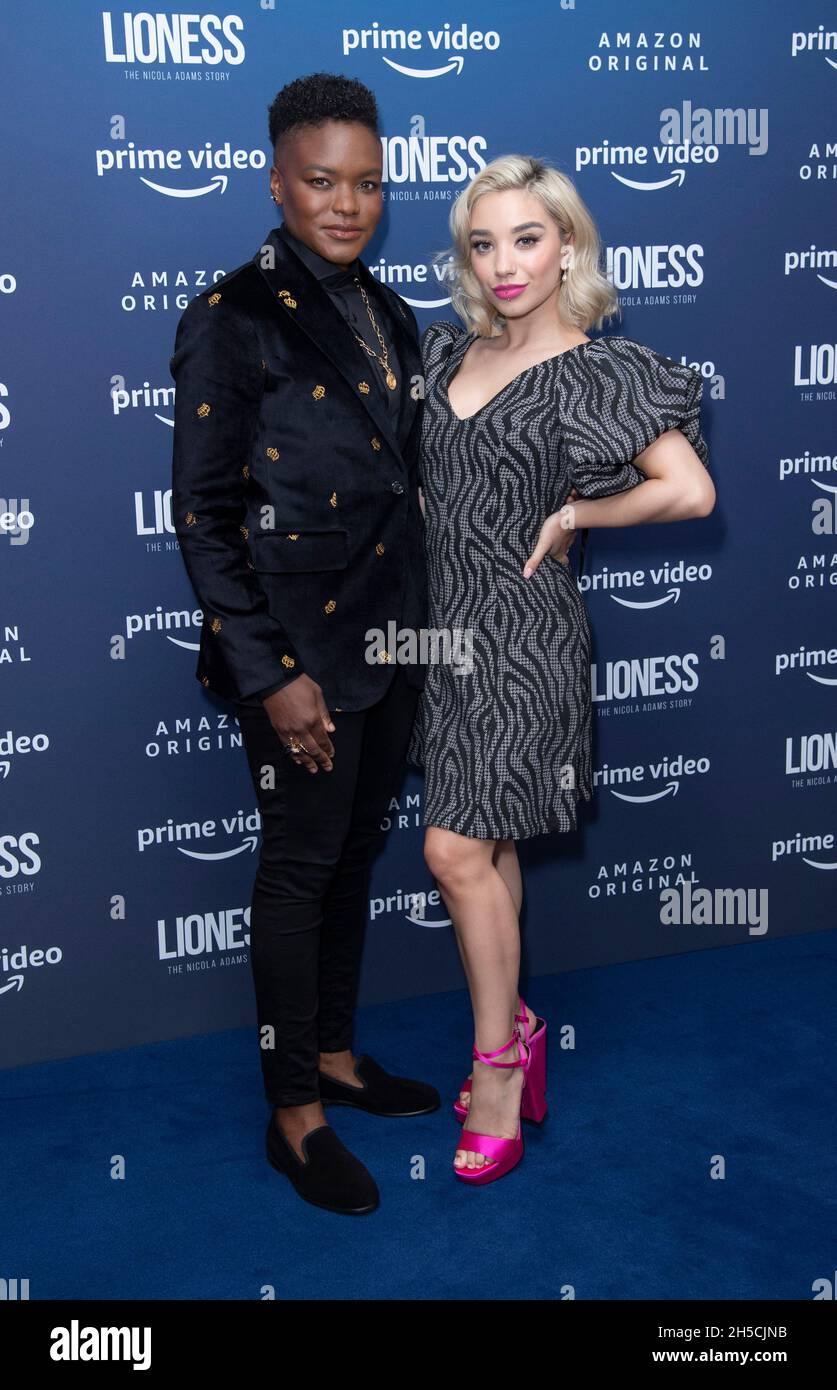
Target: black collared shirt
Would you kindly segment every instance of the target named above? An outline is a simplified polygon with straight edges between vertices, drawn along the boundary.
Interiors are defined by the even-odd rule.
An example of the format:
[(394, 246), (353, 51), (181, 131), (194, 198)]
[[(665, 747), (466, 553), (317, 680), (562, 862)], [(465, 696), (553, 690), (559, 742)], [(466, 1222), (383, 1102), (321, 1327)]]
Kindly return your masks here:
[[(278, 230), (290, 248), (317, 278), (341, 314), (379, 356), (381, 349), (362, 296), (355, 281), (360, 263), (357, 257), (346, 267), (330, 262), (291, 233), (283, 222)], [(370, 382), (386, 406), (396, 433), (400, 414), (402, 385), (400, 365), (395, 349), (393, 332), (388, 310), (381, 302), (383, 296), (377, 295), (371, 305), (388, 349), (388, 361), (399, 383), (393, 391), (387, 388), (381, 364), (356, 344), (360, 377)], [(243, 704), (257, 704), (283, 686), (284, 681), (254, 693)]]
[[(284, 223), (277, 229), (292, 250), (315, 275), (349, 325), (357, 332), (377, 355), (381, 356), (381, 348), (355, 278), (359, 273), (360, 263), (358, 257), (345, 268), (324, 258), (290, 232)], [(380, 295), (368, 297), (388, 350), (388, 361), (399, 383), (393, 391), (387, 387), (383, 370), (376, 358), (371, 357), (357, 344), (357, 354), (367, 369), (364, 377), (376, 390), (381, 400), (385, 401), (395, 431), (400, 413), (402, 387), (400, 365), (397, 357), (389, 313)]]

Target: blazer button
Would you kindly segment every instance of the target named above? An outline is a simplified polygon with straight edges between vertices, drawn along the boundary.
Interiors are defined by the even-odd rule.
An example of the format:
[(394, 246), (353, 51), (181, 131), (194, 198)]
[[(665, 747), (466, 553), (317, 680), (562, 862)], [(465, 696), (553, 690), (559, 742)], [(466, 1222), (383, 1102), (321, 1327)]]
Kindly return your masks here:
[(375, 547), (376, 554), (381, 555), (385, 552), (385, 547), (382, 542), (378, 542)]
[(377, 437), (372, 437), (371, 442), (372, 447), (378, 452), (382, 447), (380, 439), (376, 436)]
[(390, 485), (391, 491), (396, 494), (401, 494), (404, 492), (404, 488), (403, 484), (399, 481), (393, 481)]

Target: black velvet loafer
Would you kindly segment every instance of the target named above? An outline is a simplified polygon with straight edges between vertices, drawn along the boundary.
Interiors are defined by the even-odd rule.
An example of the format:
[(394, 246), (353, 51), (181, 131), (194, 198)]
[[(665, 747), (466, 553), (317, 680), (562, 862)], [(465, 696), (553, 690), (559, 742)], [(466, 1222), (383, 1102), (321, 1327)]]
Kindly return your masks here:
[(338, 1081), (319, 1071), (320, 1098), (323, 1104), (339, 1104), (352, 1106), (377, 1115), (396, 1117), (415, 1116), (435, 1111), (441, 1104), (439, 1093), (434, 1087), (426, 1083), (390, 1075), (366, 1053), (357, 1060), (354, 1073), (363, 1084), (359, 1087)]
[(330, 1125), (319, 1126), (305, 1135), (300, 1144), (306, 1161), (301, 1161), (271, 1116), (267, 1131), (267, 1158), (273, 1167), (287, 1175), (299, 1195), (311, 1204), (330, 1211), (343, 1214), (366, 1214), (379, 1206), (379, 1193), (376, 1183), (362, 1162), (347, 1149)]

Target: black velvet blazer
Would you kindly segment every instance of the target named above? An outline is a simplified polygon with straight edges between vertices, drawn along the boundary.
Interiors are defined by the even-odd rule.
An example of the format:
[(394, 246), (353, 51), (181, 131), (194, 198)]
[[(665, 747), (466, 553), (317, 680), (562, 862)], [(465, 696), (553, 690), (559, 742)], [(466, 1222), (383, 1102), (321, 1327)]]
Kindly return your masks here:
[[(179, 320), (170, 370), (176, 384), (172, 482), (173, 521), (183, 557), (204, 614), (196, 678), (222, 697), (242, 699), (306, 673), (320, 684), (330, 709), (364, 709), (383, 696), (394, 674), (397, 654), (391, 637), (400, 627), (420, 630), (427, 623), (427, 586), (418, 481), (423, 382), (417, 322), (409, 306), (361, 264), (360, 278), (372, 302), (387, 306), (383, 334), (392, 333), (401, 367), (401, 407), (397, 423), (390, 420), (370, 374), (382, 369), (360, 349), (347, 323), (316, 278), (273, 229), (253, 258), (193, 298)], [(376, 659), (368, 661), (367, 629), (386, 629), (395, 623)], [(409, 683), (421, 689), (425, 669), (412, 665), (405, 670)]]

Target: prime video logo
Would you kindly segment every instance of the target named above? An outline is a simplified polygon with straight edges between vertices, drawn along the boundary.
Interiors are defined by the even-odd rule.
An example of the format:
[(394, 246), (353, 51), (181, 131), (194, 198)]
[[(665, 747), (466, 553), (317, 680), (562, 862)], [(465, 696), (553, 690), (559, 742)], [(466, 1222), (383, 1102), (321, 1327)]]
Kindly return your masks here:
[[(766, 155), (768, 148), (768, 108), (708, 108), (696, 106), (686, 99), (679, 108), (669, 107), (660, 111), (659, 144), (637, 145), (603, 140), (601, 145), (576, 145), (575, 160), (576, 173), (589, 167), (607, 169), (613, 178), (627, 187), (644, 192), (653, 192), (684, 183), (687, 167), (718, 164), (722, 147), (745, 147), (750, 156)], [(632, 179), (618, 169), (641, 169), (646, 175), (643, 179)], [(668, 171), (663, 178), (649, 178), (647, 174)]]
[(129, 1361), (135, 1370), (148, 1370), (151, 1363), (151, 1327), (98, 1327), (80, 1325), (79, 1320), (72, 1320), (68, 1327), (62, 1326), (54, 1327), (51, 1332), (50, 1358), (54, 1361)]
[(386, 897), (377, 897), (370, 900), (370, 920), (374, 921), (385, 914), (396, 912), (404, 915), (405, 919), (413, 925), (432, 929), (452, 926), (452, 921), (448, 917), (432, 920), (427, 919), (427, 909), (440, 907), (441, 895), (438, 889), (403, 894), (400, 889), (395, 893)]
[[(343, 28), (342, 33), (342, 50), (344, 58), (356, 52), (378, 52), (388, 66), (404, 76), (419, 79), (432, 79), (454, 73), (458, 76), (462, 74), (466, 54), (494, 52), (500, 49), (501, 39), (498, 31), (473, 29), (465, 22), (455, 27), (447, 20), (440, 29), (423, 31), (419, 29), (382, 28), (376, 19), (367, 29)], [(426, 42), (431, 56), (431, 66), (400, 62), (386, 55), (386, 50), (405, 55), (411, 53), (421, 55)], [(443, 59), (435, 62), (437, 56)]]

